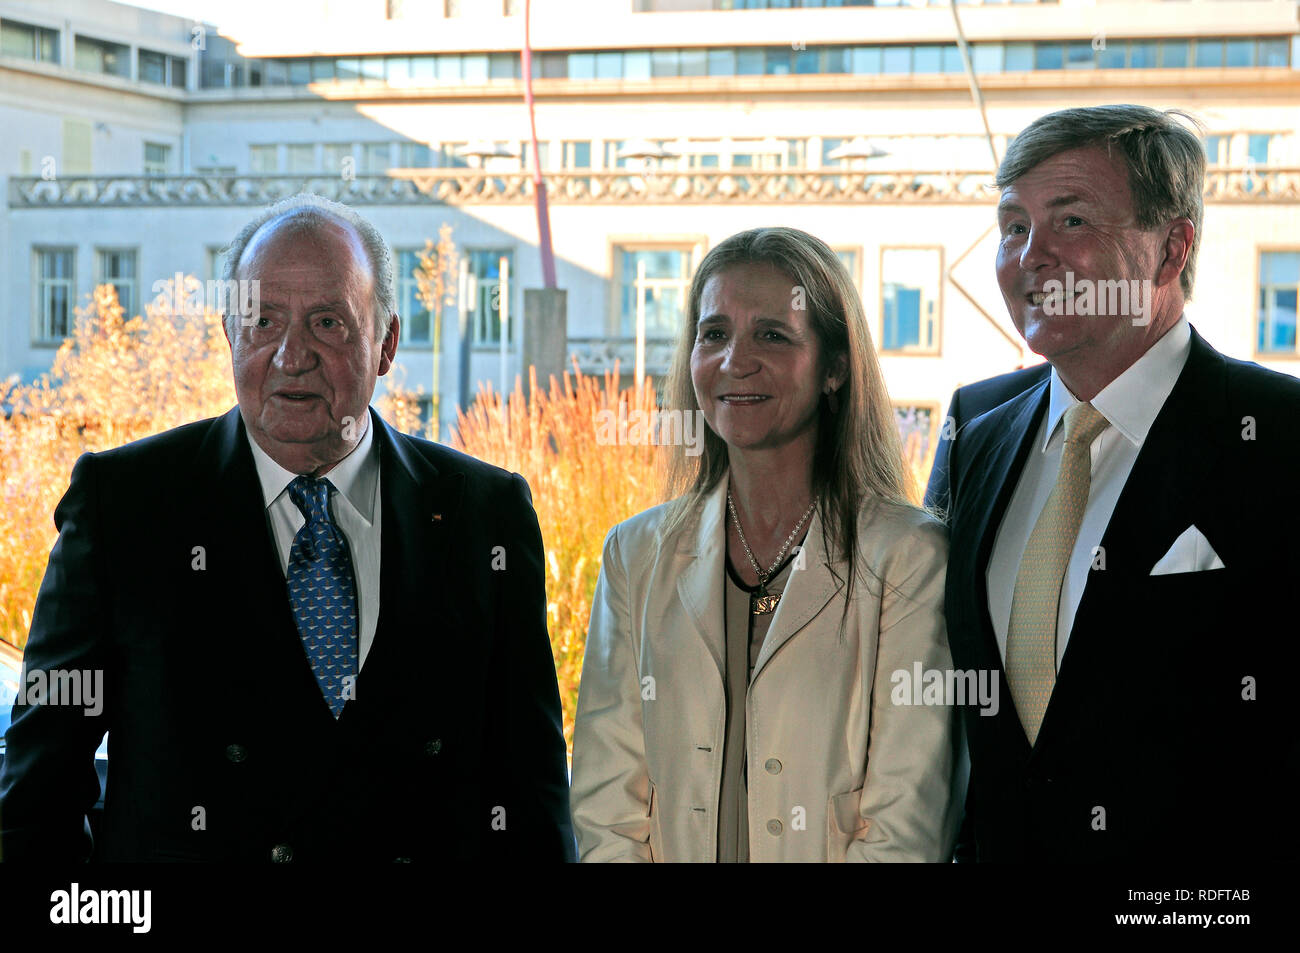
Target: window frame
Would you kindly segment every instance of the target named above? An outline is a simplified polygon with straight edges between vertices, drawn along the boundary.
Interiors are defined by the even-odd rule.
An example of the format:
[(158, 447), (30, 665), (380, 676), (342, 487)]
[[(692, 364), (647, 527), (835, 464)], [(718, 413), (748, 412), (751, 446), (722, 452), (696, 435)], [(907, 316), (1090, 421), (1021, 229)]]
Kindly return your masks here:
[[(880, 356), (915, 357), (943, 357), (944, 294), (946, 250), (944, 246), (930, 243), (915, 244), (882, 244), (878, 249), (877, 291), (877, 311), (873, 329), (876, 334), (875, 345)], [(885, 348), (884, 324), (885, 320), (884, 293), (885, 280), (884, 259), (887, 251), (934, 251), (938, 253), (938, 262), (935, 301), (935, 315), (933, 324), (934, 342), (933, 347), (920, 344), (914, 347)], [(920, 317), (922, 336), (925, 328), (925, 317), (922, 313)]]
[[(691, 282), (694, 274), (708, 249), (707, 237), (700, 234), (681, 234), (647, 238), (642, 235), (612, 235), (607, 237), (609, 288), (606, 335), (617, 340), (635, 339), (635, 327), (630, 334), (623, 333), (621, 302), (623, 287), (620, 265), (620, 251), (685, 251), (688, 256), (685, 277), (682, 281), (683, 297), (683, 308), (687, 307)], [(687, 314), (683, 311), (680, 320), (687, 320)]]
[[(103, 284), (111, 284), (118, 288), (119, 303), (123, 306), (123, 320), (129, 320), (139, 312), (140, 304), (140, 265), (139, 246), (97, 245), (93, 247), (94, 257), (94, 283), (96, 287)], [(134, 276), (126, 279), (118, 278), (110, 278), (105, 275), (105, 256), (128, 254), (132, 257)], [(121, 301), (121, 289), (118, 285), (130, 285), (130, 300), (126, 302)]]
[[(39, 245), (33, 245), (31, 259), (33, 298), (31, 336), (31, 346), (35, 348), (57, 348), (65, 338), (72, 334), (76, 317), (77, 293), (77, 258), (78, 248), (74, 245)], [(44, 311), (46, 296), (43, 292), (49, 282), (67, 286), (68, 312), (66, 316), (67, 327), (62, 335), (46, 335), (42, 333), (48, 325), (47, 316)], [(46, 279), (42, 277), (41, 255), (66, 252), (70, 257), (69, 276), (65, 278)]]
[(1300, 254), (1300, 243), (1291, 244), (1275, 243), (1261, 243), (1255, 245), (1254, 293), (1252, 301), (1252, 314), (1251, 341), (1252, 359), (1257, 362), (1274, 361), (1300, 361), (1300, 316), (1297, 321), (1296, 347), (1293, 352), (1259, 351), (1259, 313), (1261, 297), (1264, 287), (1261, 277), (1262, 256), (1266, 253), (1291, 253)]

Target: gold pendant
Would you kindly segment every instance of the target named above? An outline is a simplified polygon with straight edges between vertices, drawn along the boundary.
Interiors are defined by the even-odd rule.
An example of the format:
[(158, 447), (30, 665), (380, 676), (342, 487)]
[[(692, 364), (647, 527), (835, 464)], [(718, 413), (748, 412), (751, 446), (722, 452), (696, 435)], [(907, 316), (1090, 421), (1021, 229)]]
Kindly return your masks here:
[(769, 594), (764, 587), (760, 587), (759, 591), (752, 597), (752, 615), (762, 615), (770, 613), (774, 611), (780, 599), (780, 594)]

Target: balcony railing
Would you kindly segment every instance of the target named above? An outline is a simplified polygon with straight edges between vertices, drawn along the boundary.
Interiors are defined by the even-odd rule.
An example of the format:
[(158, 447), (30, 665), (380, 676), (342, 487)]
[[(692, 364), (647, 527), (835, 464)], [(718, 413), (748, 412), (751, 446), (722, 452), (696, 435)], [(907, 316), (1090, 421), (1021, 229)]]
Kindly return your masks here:
[[(599, 375), (614, 369), (616, 361), (621, 375), (633, 375), (635, 370), (635, 339), (630, 337), (582, 338), (569, 337), (567, 341), (570, 360), (576, 359), (580, 370), (585, 374)], [(645, 354), (646, 372), (655, 377), (665, 375), (670, 367), (676, 342), (673, 338), (647, 338)]]
[[(406, 170), (380, 175), (343, 176), (324, 174), (125, 176), (9, 177), (8, 203), (11, 208), (203, 206), (262, 206), (305, 190), (351, 205), (513, 205), (533, 202), (533, 183), (530, 173), (471, 170)], [(545, 179), (550, 204), (594, 205), (599, 204), (842, 204), (879, 202), (913, 204), (977, 204), (994, 202), (998, 196), (989, 171), (914, 171), (713, 169), (685, 171), (587, 171), (546, 173)], [(1300, 167), (1214, 168), (1207, 172), (1205, 199), (1217, 203), (1300, 203)]]

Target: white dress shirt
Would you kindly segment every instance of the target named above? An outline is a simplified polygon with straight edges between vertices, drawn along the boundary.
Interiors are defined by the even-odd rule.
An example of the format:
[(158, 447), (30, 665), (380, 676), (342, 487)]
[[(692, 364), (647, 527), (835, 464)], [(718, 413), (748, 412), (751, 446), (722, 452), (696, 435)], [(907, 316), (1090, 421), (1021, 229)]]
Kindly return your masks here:
[[(372, 431), (373, 424), (367, 411), (365, 432), (354, 450), (323, 476), (336, 489), (330, 495), (332, 517), (347, 539), (353, 565), (358, 603), (359, 647), (358, 669), (363, 666), (374, 637), (379, 613), (381, 534), (380, 465)], [(280, 466), (247, 434), (263, 492), (267, 521), (286, 580), (293, 539), (307, 521), (286, 490), (297, 475)]]
[[(1076, 542), (1065, 573), (1059, 605), (1056, 640), (1056, 660), (1058, 671), (1098, 547), (1147, 435), (1185, 365), (1191, 346), (1190, 326), (1185, 315), (1140, 358), (1095, 396), (1090, 403), (1111, 423), (1090, 445), (1091, 465), (1090, 490)], [(1058, 477), (1064, 441), (1063, 415), (1078, 402), (1053, 369), (1050, 376), (1049, 406), (997, 534), (986, 574), (988, 605), (1000, 655), (1005, 663), (1006, 640), (1019, 565), (1032, 531)]]

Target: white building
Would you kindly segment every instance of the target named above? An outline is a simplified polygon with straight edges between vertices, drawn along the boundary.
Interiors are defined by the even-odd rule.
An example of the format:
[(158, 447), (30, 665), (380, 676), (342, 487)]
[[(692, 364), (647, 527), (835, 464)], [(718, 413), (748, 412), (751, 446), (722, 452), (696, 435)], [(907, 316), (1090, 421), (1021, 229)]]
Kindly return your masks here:
[[(475, 277), (462, 342), (455, 307), (444, 320), (441, 375), (444, 420), (477, 381), (500, 379), (499, 260), (509, 264), (507, 376), (518, 374), (522, 290), (542, 285), (521, 75), (522, 0), (315, 0), (275, 5), (256, 26), (215, 27), (101, 0), (0, 1), (0, 172), (7, 176), (0, 242), (0, 376), (46, 371), (76, 304), (100, 281), (116, 282), (134, 313), (177, 270), (213, 278), (219, 250), (260, 205), (306, 188), (355, 205), (380, 227), (398, 254), (404, 383), (430, 389), (433, 357), (429, 316), (415, 298), (413, 254), (447, 222)], [(840, 251), (860, 286), (894, 400), (933, 425), (954, 386), (1035, 361), (1013, 328), (994, 280), (992, 161), (945, 3), (770, 0), (534, 0), (531, 35), (539, 151), (547, 182), (559, 286), (567, 290), (569, 346), (585, 370), (602, 370), (616, 354), (630, 372), (640, 266), (651, 374), (663, 373), (693, 267), (708, 248), (741, 228), (782, 223), (809, 230)], [(1033, 118), (1064, 106), (1124, 102), (1188, 109), (1206, 121), (1211, 167), (1197, 287), (1188, 315), (1217, 348), (1291, 373), (1297, 369), (1296, 298), (1300, 275), (1300, 43), (1296, 0), (1064, 2), (963, 4), (960, 11), (997, 151)]]

